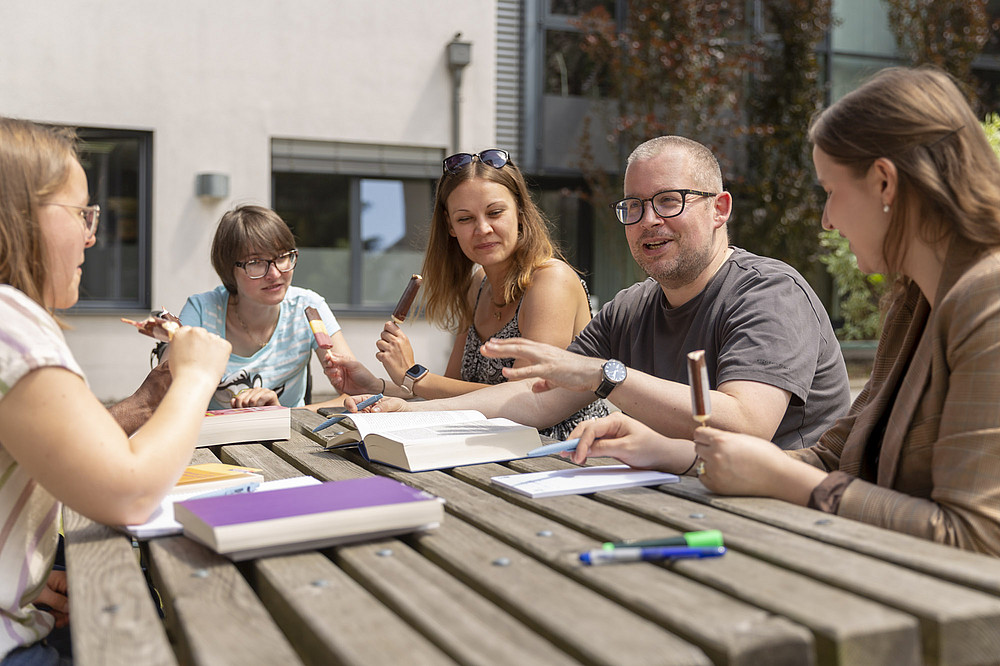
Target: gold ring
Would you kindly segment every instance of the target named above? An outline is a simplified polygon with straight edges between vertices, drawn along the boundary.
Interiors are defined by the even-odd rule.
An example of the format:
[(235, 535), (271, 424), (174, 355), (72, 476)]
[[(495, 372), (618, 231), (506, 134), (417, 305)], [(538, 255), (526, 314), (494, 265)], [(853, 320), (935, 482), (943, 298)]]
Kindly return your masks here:
[(705, 474), (705, 462), (700, 460), (696, 468), (696, 475), (700, 477), (701, 476)]

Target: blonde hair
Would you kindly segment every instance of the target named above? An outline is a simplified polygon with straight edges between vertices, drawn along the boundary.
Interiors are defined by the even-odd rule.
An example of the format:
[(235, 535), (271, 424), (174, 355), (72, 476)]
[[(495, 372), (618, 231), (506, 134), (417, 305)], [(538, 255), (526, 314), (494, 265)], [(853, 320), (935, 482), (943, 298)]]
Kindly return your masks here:
[(0, 117), (0, 282), (12, 285), (45, 308), (44, 296), (49, 269), (45, 264), (45, 247), (38, 220), (38, 209), (46, 199), (65, 185), (70, 175), (71, 160), (78, 160), (75, 134), (72, 130), (39, 125), (25, 120)]
[(917, 234), (927, 242), (940, 242), (955, 235), (984, 247), (1000, 246), (1000, 163), (978, 120), (954, 80), (948, 74), (933, 68), (890, 68), (884, 70), (816, 116), (809, 130), (809, 139), (835, 162), (850, 168), (858, 178), (864, 176), (877, 158), (888, 158), (896, 167), (899, 183), (890, 214), (890, 225), (883, 244), (883, 255), (890, 270), (899, 273), (908, 235)]
[(506, 274), (500, 284), (492, 285), (497, 298), (502, 295), (506, 303), (518, 300), (530, 286), (533, 272), (554, 256), (564, 261), (562, 254), (552, 243), (545, 217), (532, 200), (523, 176), (511, 161), (499, 170), (478, 160), (455, 173), (445, 174), (438, 180), (428, 242), (422, 270), (425, 288), (423, 302), (425, 313), (429, 321), (450, 331), (457, 331), (464, 323), (473, 321), (473, 307), (466, 298), (471, 286), (474, 264), (462, 251), (456, 238), (450, 235), (447, 208), (448, 197), (460, 184), (477, 179), (487, 180), (501, 184), (512, 194), (517, 208), (518, 224), (518, 239)]

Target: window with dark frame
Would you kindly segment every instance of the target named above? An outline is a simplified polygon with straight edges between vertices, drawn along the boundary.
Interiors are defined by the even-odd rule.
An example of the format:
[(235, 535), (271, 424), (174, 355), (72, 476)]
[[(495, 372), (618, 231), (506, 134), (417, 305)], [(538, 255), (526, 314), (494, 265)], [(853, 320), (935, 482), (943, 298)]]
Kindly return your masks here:
[(75, 128), (80, 140), (80, 159), (87, 176), (92, 203), (100, 204), (101, 216), (94, 246), (87, 250), (85, 267), (80, 286), (80, 299), (72, 311), (131, 310), (146, 310), (150, 308), (151, 205), (152, 133), (143, 131), (91, 128)]

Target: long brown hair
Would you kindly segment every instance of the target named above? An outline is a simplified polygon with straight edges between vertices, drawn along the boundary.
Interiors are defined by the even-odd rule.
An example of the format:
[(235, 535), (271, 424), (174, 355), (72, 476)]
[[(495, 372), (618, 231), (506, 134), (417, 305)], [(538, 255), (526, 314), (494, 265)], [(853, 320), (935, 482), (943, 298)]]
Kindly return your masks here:
[(44, 307), (44, 299), (48, 270), (44, 260), (45, 254), (44, 242), (38, 222), (38, 209), (42, 202), (65, 185), (69, 177), (71, 161), (77, 159), (76, 137), (74, 132), (68, 129), (43, 126), (24, 120), (0, 117), (0, 282), (13, 286)]
[(474, 264), (462, 251), (456, 238), (450, 235), (447, 208), (448, 197), (460, 184), (476, 179), (488, 180), (502, 185), (510, 191), (517, 207), (518, 223), (518, 240), (502, 284), (492, 286), (497, 297), (502, 294), (506, 303), (518, 300), (530, 286), (533, 272), (554, 256), (564, 261), (562, 254), (552, 243), (547, 221), (532, 199), (522, 174), (511, 161), (499, 170), (478, 160), (455, 173), (442, 175), (437, 185), (429, 238), (422, 270), (425, 279), (424, 310), (429, 321), (448, 330), (457, 331), (464, 323), (473, 321), (473, 308), (466, 298), (471, 286)]
[(892, 161), (898, 173), (898, 193), (892, 205), (889, 229), (883, 244), (883, 255), (890, 270), (899, 273), (908, 237), (914, 234), (930, 243), (942, 242), (954, 235), (984, 247), (1000, 246), (1000, 161), (990, 145), (980, 123), (952, 78), (940, 70), (928, 68), (891, 68), (880, 71), (864, 84), (815, 117), (808, 133), (812, 142), (838, 163), (851, 169), (860, 179), (881, 156)]

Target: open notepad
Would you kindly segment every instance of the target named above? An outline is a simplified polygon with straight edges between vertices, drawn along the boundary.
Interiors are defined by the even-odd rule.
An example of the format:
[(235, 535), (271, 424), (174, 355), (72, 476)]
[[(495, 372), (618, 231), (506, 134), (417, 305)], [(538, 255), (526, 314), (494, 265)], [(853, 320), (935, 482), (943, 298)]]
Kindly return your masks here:
[(484, 415), (474, 410), (423, 412), (357, 413), (338, 423), (343, 430), (328, 440), (328, 449), (359, 444), (361, 452), (367, 459), (409, 471), (422, 471), (489, 462), (505, 461), (523, 457), (531, 450), (539, 446), (540, 438), (537, 429), (500, 418), (486, 419)]
[(656, 471), (631, 468), (626, 465), (584, 467), (492, 477), (492, 482), (533, 498), (537, 498), (571, 494), (582, 494), (627, 487), (655, 485), (679, 482), (677, 475)]

